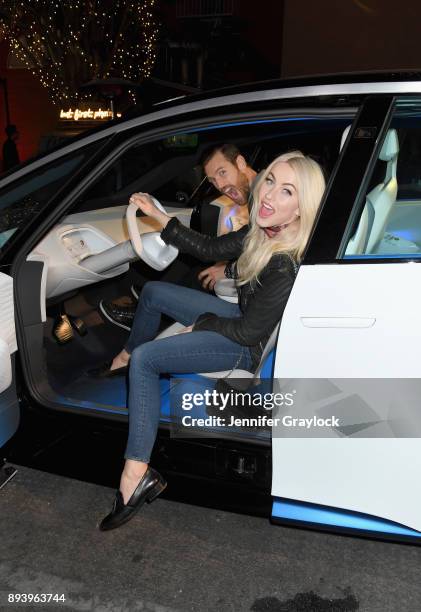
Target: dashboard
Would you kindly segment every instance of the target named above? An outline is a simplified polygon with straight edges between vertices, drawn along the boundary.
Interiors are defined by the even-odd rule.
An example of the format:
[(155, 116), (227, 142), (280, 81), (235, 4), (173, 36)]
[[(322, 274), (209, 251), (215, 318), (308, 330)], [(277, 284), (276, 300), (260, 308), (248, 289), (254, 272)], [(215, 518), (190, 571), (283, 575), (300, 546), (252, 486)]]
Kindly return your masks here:
[[(43, 285), (45, 299), (55, 298), (77, 288), (117, 276), (128, 271), (130, 260), (135, 257), (131, 248), (125, 214), (128, 206), (124, 205), (69, 215), (53, 228), (27, 257), (27, 261), (40, 261), (44, 262)], [(136, 217), (139, 234), (160, 231), (161, 228), (157, 222), (149, 217)], [(167, 214), (175, 216), (186, 226), (190, 225), (191, 208), (165, 207)], [(109, 253), (107, 269), (101, 272), (91, 270), (88, 263), (94, 255)]]

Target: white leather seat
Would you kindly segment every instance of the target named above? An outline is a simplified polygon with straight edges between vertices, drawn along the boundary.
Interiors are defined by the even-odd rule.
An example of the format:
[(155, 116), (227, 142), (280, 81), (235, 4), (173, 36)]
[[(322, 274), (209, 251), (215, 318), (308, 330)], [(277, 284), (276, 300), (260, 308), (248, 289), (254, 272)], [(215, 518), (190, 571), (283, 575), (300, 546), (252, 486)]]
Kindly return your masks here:
[[(208, 378), (235, 378), (239, 379), (244, 378), (249, 378), (258, 381), (260, 378), (261, 372), (267, 357), (275, 345), (279, 331), (280, 321), (274, 329), (264, 349), (259, 365), (254, 373), (245, 370), (237, 369), (208, 373), (197, 373)], [(160, 333), (155, 339), (160, 339), (172, 336), (181, 331), (185, 326), (177, 322), (171, 325)]]
[[(360, 254), (363, 253), (365, 248), (369, 229), (368, 209), (365, 205), (356, 231), (347, 244), (346, 255)], [(342, 150), (349, 133), (351, 126), (350, 124), (344, 131), (341, 138), (340, 151)]]
[(238, 303), (238, 295), (236, 285), (234, 279), (228, 278), (224, 278), (216, 281), (214, 288), (215, 294), (220, 298), (232, 303)]
[(361, 254), (365, 252), (368, 234), (369, 232), (369, 218), (368, 209), (367, 205), (365, 205), (357, 229), (357, 230), (348, 243), (345, 254), (348, 255)]
[[(379, 184), (367, 194), (366, 200), (356, 232), (351, 238), (348, 243), (345, 254), (349, 255), (371, 253), (376, 252), (383, 238), (392, 207), (396, 200), (397, 192), (397, 184), (396, 173), (399, 148), (397, 133), (395, 129), (389, 129), (380, 152), (379, 159), (387, 163), (386, 174), (383, 182)], [(350, 127), (349, 125), (342, 135), (341, 148), (346, 140)]]
[(392, 207), (396, 200), (398, 187), (396, 175), (397, 165), (397, 159), (399, 151), (399, 144), (396, 129), (390, 129), (388, 131), (379, 156), (380, 160), (387, 162), (386, 176), (383, 182), (375, 187), (367, 196), (367, 203), (371, 204), (374, 210), (374, 217), (366, 248), (366, 253), (375, 253), (385, 233), (386, 226), (389, 219)]

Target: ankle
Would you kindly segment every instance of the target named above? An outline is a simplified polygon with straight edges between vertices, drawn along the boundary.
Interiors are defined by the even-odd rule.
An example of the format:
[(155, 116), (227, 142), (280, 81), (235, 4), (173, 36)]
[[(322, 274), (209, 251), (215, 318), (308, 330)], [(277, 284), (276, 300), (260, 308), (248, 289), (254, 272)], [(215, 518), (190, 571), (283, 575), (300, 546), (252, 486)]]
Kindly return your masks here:
[(148, 469), (148, 465), (142, 464), (138, 466), (126, 466), (123, 471), (122, 478), (126, 478), (128, 480), (133, 481), (139, 481), (144, 475)]

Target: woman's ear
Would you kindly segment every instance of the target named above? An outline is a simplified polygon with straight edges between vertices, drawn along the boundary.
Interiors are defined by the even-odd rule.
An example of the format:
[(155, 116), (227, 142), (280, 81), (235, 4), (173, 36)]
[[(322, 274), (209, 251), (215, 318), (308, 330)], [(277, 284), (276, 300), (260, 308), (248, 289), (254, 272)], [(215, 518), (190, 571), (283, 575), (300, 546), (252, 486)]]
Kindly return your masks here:
[(247, 168), (247, 163), (244, 157), (240, 154), (241, 155), (238, 155), (235, 161), (236, 164), (238, 169), (242, 172)]

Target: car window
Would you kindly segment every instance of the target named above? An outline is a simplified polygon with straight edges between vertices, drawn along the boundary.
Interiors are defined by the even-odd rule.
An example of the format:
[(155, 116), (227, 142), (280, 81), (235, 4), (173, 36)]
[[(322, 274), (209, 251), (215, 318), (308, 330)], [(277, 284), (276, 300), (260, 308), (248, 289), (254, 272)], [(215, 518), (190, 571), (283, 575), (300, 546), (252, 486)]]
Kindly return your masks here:
[(79, 201), (79, 209), (102, 208), (119, 204), (126, 203), (129, 196), (136, 191), (143, 191), (153, 193), (161, 202), (176, 205), (184, 205), (188, 203), (190, 197), (202, 180), (202, 174), (200, 168), (197, 164), (198, 136), (193, 134), (178, 134), (145, 144), (136, 144), (130, 147), (102, 173)]
[(355, 218), (347, 240), (344, 257), (357, 259), (380, 258), (414, 258), (421, 257), (421, 97), (404, 97), (397, 100), (391, 120), (382, 143), (380, 151), (370, 177), (367, 189), (362, 200), (357, 205), (350, 218)]
[[(211, 146), (226, 143), (235, 143), (257, 173), (279, 154), (295, 149), (299, 149), (312, 156), (320, 163), (328, 177), (338, 157), (340, 140), (343, 129), (353, 120), (354, 110), (348, 109), (342, 115), (336, 110), (323, 116), (317, 115), (307, 111), (299, 116), (278, 119), (239, 121), (235, 123), (223, 124), (196, 129), (190, 132), (169, 134), (156, 141), (131, 145), (100, 174), (79, 199), (73, 212), (81, 212), (115, 206), (126, 205), (131, 194), (137, 191), (151, 193), (166, 206), (197, 207), (213, 201), (221, 195), (205, 178), (200, 162), (204, 150)], [(207, 218), (219, 216), (219, 210), (215, 209)]]
[(98, 143), (81, 148), (77, 151), (46, 164), (12, 183), (12, 184), (0, 190), (0, 250), (6, 245), (18, 231), (33, 221), (35, 216), (46, 207), (53, 196), (66, 182), (73, 173), (81, 166), (83, 162), (91, 157), (94, 150), (98, 147)]

